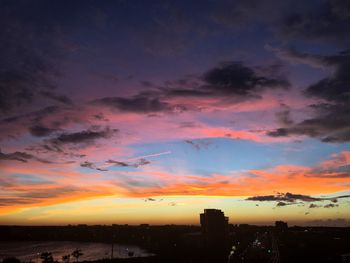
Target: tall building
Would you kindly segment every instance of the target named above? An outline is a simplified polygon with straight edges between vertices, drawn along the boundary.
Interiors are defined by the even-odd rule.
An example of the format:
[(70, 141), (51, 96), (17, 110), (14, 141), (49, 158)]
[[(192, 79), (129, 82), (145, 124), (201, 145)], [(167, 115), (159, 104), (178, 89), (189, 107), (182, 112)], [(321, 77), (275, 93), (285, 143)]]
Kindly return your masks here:
[(288, 224), (286, 222), (282, 221), (276, 221), (275, 224), (275, 228), (279, 231), (284, 231), (288, 229)]
[(205, 209), (204, 212), (200, 214), (200, 222), (202, 230), (205, 240), (207, 244), (212, 246), (214, 245), (218, 246), (223, 243), (227, 241), (229, 229), (229, 225), (228, 224), (229, 218), (225, 217), (224, 213), (220, 210), (216, 209)]

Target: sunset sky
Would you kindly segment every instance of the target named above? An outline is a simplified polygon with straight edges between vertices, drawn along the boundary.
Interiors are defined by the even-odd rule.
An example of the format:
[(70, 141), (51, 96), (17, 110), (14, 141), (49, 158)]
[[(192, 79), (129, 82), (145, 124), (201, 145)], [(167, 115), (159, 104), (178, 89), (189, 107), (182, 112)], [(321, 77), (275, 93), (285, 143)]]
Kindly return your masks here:
[(267, 0), (129, 1), (87, 1), (1, 0), (0, 8), (0, 224), (51, 225), (84, 223), (89, 224), (199, 224), (199, 213), (205, 208), (221, 208), (230, 219), (230, 223), (271, 224), (276, 220), (285, 220), (291, 224), (310, 225), (350, 225), (350, 1), (344, 0)]

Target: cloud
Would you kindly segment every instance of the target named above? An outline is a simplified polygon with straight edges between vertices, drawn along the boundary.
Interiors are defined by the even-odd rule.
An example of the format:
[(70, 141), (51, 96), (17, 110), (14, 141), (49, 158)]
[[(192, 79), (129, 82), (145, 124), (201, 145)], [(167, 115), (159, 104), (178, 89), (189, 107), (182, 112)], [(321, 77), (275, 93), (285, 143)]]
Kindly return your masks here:
[[(42, 2), (37, 4), (35, 9), (31, 3), (21, 1), (10, 3), (0, 2), (0, 22), (2, 29), (0, 33), (1, 44), (0, 47), (0, 88), (1, 92), (0, 99), (0, 114), (16, 111), (23, 106), (27, 106), (37, 102), (36, 100), (44, 95), (46, 98), (64, 101), (64, 97), (54, 95), (55, 86), (54, 81), (58, 74), (58, 57), (63, 55), (63, 51), (59, 44), (58, 37), (59, 33), (57, 29), (57, 25), (64, 21), (62, 16), (59, 22), (58, 15), (52, 16), (42, 16), (43, 13), (48, 14), (54, 11)], [(41, 26), (45, 23), (45, 27)], [(41, 14), (39, 10), (43, 11)]]
[(45, 203), (49, 203), (53, 201), (59, 202), (60, 199), (64, 199), (68, 196), (75, 197), (75, 198), (80, 195), (88, 195), (94, 193), (92, 191), (74, 186), (61, 186), (53, 186), (49, 188), (51, 190), (45, 189), (35, 188), (35, 187), (27, 189), (22, 189), (18, 187), (14, 187), (17, 191), (17, 196), (1, 197), (0, 200), (0, 207), (6, 207), (11, 206), (15, 207), (18, 206), (22, 206)]
[(14, 161), (18, 161), (24, 163), (28, 162), (29, 160), (33, 160), (46, 164), (50, 164), (54, 163), (54, 162), (35, 156), (26, 152), (22, 152), (18, 151), (11, 153), (4, 153), (0, 151), (0, 160)]
[(339, 143), (346, 142), (350, 141), (350, 110), (348, 106), (344, 104), (333, 105), (329, 104), (322, 105), (318, 105), (315, 107), (316, 111), (316, 117), (310, 118), (290, 126), (275, 129), (275, 130), (267, 132), (267, 136), (275, 137), (298, 136), (303, 135), (312, 137), (317, 138), (324, 142), (335, 143)]
[(26, 162), (31, 159), (34, 157), (32, 155), (25, 152), (18, 152), (8, 153), (6, 154), (0, 151), (0, 160), (13, 160), (22, 162)]
[(147, 202), (153, 202), (158, 201), (156, 199), (148, 197), (149, 198), (145, 198), (144, 201)]
[(228, 63), (224, 63), (215, 68), (210, 70), (204, 74), (203, 79), (207, 85), (207, 86), (202, 87), (213, 92), (218, 92), (223, 94), (240, 96), (249, 97), (255, 97), (254, 91), (261, 89), (267, 88), (286, 87), (290, 85), (285, 79), (275, 76), (264, 76), (264, 74), (260, 74), (255, 70), (246, 66), (241, 62), (230, 62)]
[(72, 105), (73, 103), (71, 99), (64, 95), (60, 95), (52, 91), (41, 91), (40, 94), (41, 95), (50, 99), (54, 101), (62, 103), (68, 105)]
[(95, 165), (91, 162), (86, 161), (82, 163), (79, 165), (82, 167), (93, 169), (95, 169)]
[(331, 56), (312, 55), (300, 54), (295, 51), (288, 57), (303, 57), (303, 63), (310, 61), (310, 63), (334, 68), (334, 72), (329, 76), (309, 86), (305, 91), (305, 95), (314, 98), (323, 100), (324, 101), (310, 106), (314, 112), (314, 116), (306, 119), (297, 123), (290, 122), (284, 123), (284, 127), (278, 128), (266, 133), (272, 137), (282, 137), (298, 135), (304, 135), (320, 139), (324, 142), (337, 143), (350, 141), (350, 79), (348, 73), (350, 69), (350, 52), (344, 52)]
[(151, 162), (146, 159), (142, 158), (134, 162), (125, 162), (121, 161), (109, 160), (105, 162), (107, 165), (121, 167), (135, 167), (135, 168), (146, 165), (150, 164)]
[(292, 1), (288, 0), (284, 1), (272, 0), (267, 0), (263, 2), (256, 0), (251, 0), (247, 1), (243, 0), (237, 0), (235, 1), (220, 1), (215, 7), (211, 16), (212, 20), (216, 23), (224, 26), (231, 30), (245, 30), (257, 24), (263, 24), (266, 26), (277, 26), (283, 18), (292, 10), (295, 11), (300, 9), (304, 10), (308, 3), (303, 3), (302, 9)]
[(42, 120), (44, 118), (48, 116), (59, 112), (61, 108), (57, 106), (53, 105), (52, 106), (48, 106), (43, 108), (39, 110), (33, 111), (25, 114), (17, 115), (10, 117), (3, 118), (0, 122), (2, 124), (17, 122), (22, 121), (29, 119), (34, 122), (38, 122)]
[(318, 208), (323, 206), (321, 206), (316, 204), (311, 203), (309, 206), (310, 209), (314, 208)]
[(94, 163), (88, 161), (84, 161), (86, 162), (80, 163), (81, 168), (82, 167), (83, 167), (95, 170), (102, 171), (108, 171), (108, 170), (103, 168), (97, 167), (96, 166)]
[(202, 84), (196, 87), (174, 88), (169, 87), (169, 88), (163, 90), (165, 95), (168, 97), (222, 97), (234, 99), (238, 102), (241, 101), (260, 98), (260, 93), (267, 89), (285, 88), (289, 87), (289, 82), (282, 76), (275, 66), (275, 71), (270, 71), (269, 66), (263, 67), (249, 67), (238, 61), (222, 63), (206, 72), (201, 76), (200, 80)]
[(114, 97), (107, 97), (99, 99), (93, 101), (93, 104), (99, 105), (103, 105), (108, 107), (122, 111), (140, 113), (148, 113), (165, 111), (170, 109), (170, 105), (166, 102), (162, 102), (159, 98), (149, 97), (143, 95), (141, 96), (135, 96), (130, 98)]
[(232, 29), (236, 31), (263, 25), (271, 30), (279, 41), (286, 43), (305, 41), (310, 41), (317, 44), (322, 43), (331, 44), (344, 47), (349, 46), (350, 40), (350, 30), (347, 25), (350, 21), (350, 6), (348, 1), (342, 0), (304, 1), (301, 3), (290, 0), (281, 1), (275, 0), (267, 0), (263, 2), (256, 0), (244, 1), (238, 0), (236, 1), (223, 1), (216, 5), (212, 13), (211, 17), (213, 21), (228, 28), (232, 35)]
[(52, 129), (45, 127), (41, 125), (34, 125), (36, 126), (29, 127), (30, 134), (36, 137), (43, 137), (47, 136), (56, 131), (56, 129)]
[(294, 123), (291, 117), (291, 113), (289, 108), (288, 108), (276, 113), (276, 115), (278, 122), (279, 123), (283, 125), (292, 125)]
[(275, 195), (255, 196), (247, 198), (246, 200), (251, 201), (274, 201), (283, 202), (277, 206), (282, 206), (287, 203), (293, 203), (297, 201), (308, 202), (322, 201), (331, 200), (335, 200), (343, 198), (350, 198), (350, 195), (342, 195), (334, 197), (327, 198), (317, 197), (313, 197), (308, 195), (296, 194), (291, 193), (287, 192), (288, 193), (279, 193)]
[(29, 131), (33, 136), (38, 137), (48, 136), (53, 132), (59, 128), (56, 118), (53, 122), (46, 124), (44, 120), (53, 116), (57, 116), (62, 110), (62, 108), (55, 106), (48, 106), (38, 110), (30, 111), (26, 113), (20, 114), (15, 115), (0, 119), (0, 140), (6, 138), (13, 138)]
[(267, 44), (266, 46), (265, 44), (265, 49), (272, 52), (279, 58), (289, 63), (294, 65), (303, 64), (308, 65), (314, 68), (323, 69), (327, 67), (335, 65), (334, 64), (333, 59), (326, 59), (326, 57), (322, 55), (311, 54), (307, 53), (301, 52), (293, 48), (288, 48), (288, 49), (273, 47), (271, 45)]
[(138, 167), (150, 164), (151, 162), (143, 158), (140, 159), (134, 162), (126, 162), (111, 160), (107, 160), (104, 165), (99, 165), (99, 166), (94, 163), (87, 161), (82, 162), (80, 165), (82, 167), (100, 171), (108, 171), (108, 169), (107, 168), (112, 166), (117, 167), (131, 167), (138, 168)]
[[(262, 92), (271, 89), (277, 89), (286, 88), (290, 85), (288, 81), (281, 72), (281, 65), (276, 65), (249, 67), (245, 65), (240, 61), (227, 62), (222, 63), (206, 71), (198, 77), (189, 77), (176, 81), (166, 81), (164, 87), (158, 87), (152, 86), (152, 90), (146, 92), (142, 92), (130, 97), (109, 97), (99, 98), (90, 102), (94, 105), (102, 105), (120, 111), (138, 113), (155, 113), (160, 112), (173, 113), (177, 113), (191, 110), (198, 111), (205, 105), (208, 99), (225, 101), (225, 104), (234, 104), (252, 99), (260, 99)], [(198, 101), (198, 105), (191, 103), (190, 98), (196, 98)]]
[(276, 205), (276, 207), (281, 207), (290, 205), (294, 205), (294, 203), (288, 203), (280, 201), (280, 203), (279, 201)]
[(310, 9), (306, 9), (289, 14), (284, 17), (278, 27), (283, 36), (289, 39), (293, 39), (297, 38), (302, 39), (320, 41), (336, 44), (340, 46), (348, 46), (350, 42), (350, 28), (347, 26), (350, 22), (350, 5), (348, 1), (344, 0), (329, 0), (325, 1), (319, 1), (319, 4)]
[(307, 177), (311, 177), (330, 178), (349, 178), (350, 176), (350, 165), (342, 165), (342, 166), (326, 168), (318, 167), (319, 168), (314, 168), (310, 173), (306, 174)]
[(320, 62), (328, 66), (332, 66), (336, 69), (334, 73), (328, 77), (322, 79), (316, 83), (307, 88), (306, 93), (307, 95), (316, 97), (324, 99), (328, 101), (340, 103), (344, 102), (348, 102), (350, 98), (350, 87), (349, 89), (350, 79), (347, 72), (350, 70), (350, 51), (345, 51), (338, 54), (330, 56), (323, 56), (320, 58)]
[[(72, 158), (82, 158), (86, 156), (86, 152), (88, 147), (96, 146), (100, 140), (106, 140), (111, 139), (120, 131), (117, 129), (111, 128), (107, 126), (103, 128), (99, 126), (91, 126), (89, 129), (73, 132), (64, 131), (63, 133), (61, 128), (57, 129), (53, 129), (42, 126), (29, 127), (31, 134), (37, 137), (48, 137), (42, 141), (26, 147), (25, 149), (35, 155), (39, 154), (49, 156), (53, 159), (61, 159), (62, 164), (72, 162)], [(95, 170), (100, 170), (98, 166)], [(101, 171), (105, 169), (101, 169)]]
[(77, 144), (88, 143), (92, 143), (96, 140), (101, 139), (107, 139), (112, 137), (115, 133), (119, 132), (119, 130), (117, 129), (111, 129), (108, 127), (104, 128), (106, 129), (100, 130), (94, 130), (90, 129), (81, 131), (79, 132), (67, 133), (63, 133), (54, 138), (53, 138), (48, 141), (54, 145)]
[(186, 143), (192, 146), (197, 150), (203, 149), (204, 148), (208, 148), (208, 146), (212, 144), (212, 142), (205, 140), (185, 140), (185, 144)]
[(325, 208), (332, 208), (337, 207), (340, 205), (331, 203), (326, 205), (322, 206)]

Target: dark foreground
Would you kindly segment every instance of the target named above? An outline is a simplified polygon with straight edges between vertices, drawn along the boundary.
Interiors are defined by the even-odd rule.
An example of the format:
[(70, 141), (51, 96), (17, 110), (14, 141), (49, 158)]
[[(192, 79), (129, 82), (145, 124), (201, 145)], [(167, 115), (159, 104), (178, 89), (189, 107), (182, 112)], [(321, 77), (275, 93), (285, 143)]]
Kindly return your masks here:
[(38, 227), (0, 226), (0, 241), (10, 242), (15, 241), (76, 241), (130, 244), (139, 246), (156, 256), (140, 258), (133, 257), (122, 259), (109, 259), (90, 261), (96, 263), (140, 263), (177, 262), (181, 263), (212, 262), (216, 263), (227, 262), (231, 263), (254, 262), (290, 263), (294, 262), (347, 263), (346, 254), (350, 254), (350, 228), (310, 227), (267, 227), (244, 225), (236, 226), (230, 225), (229, 234), (226, 240), (206, 240), (198, 226), (177, 226), (173, 225), (159, 226), (142, 225), (138, 226), (117, 225), (109, 226), (81, 226)]

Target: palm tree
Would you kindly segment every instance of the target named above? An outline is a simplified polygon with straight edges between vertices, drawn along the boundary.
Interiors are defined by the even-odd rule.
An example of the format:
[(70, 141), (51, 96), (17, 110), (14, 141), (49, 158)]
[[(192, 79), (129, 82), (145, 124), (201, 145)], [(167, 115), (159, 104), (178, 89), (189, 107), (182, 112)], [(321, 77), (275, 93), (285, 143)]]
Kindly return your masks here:
[(52, 263), (54, 262), (53, 257), (51, 252), (43, 252), (42, 254), (41, 252), (40, 258), (42, 259), (42, 263)]
[(83, 252), (82, 254), (81, 249), (77, 249), (73, 251), (71, 255), (76, 258), (76, 262), (78, 262), (79, 257), (83, 255)]
[(65, 263), (70, 263), (70, 256), (72, 255), (69, 254), (67, 255), (62, 256), (62, 261)]

